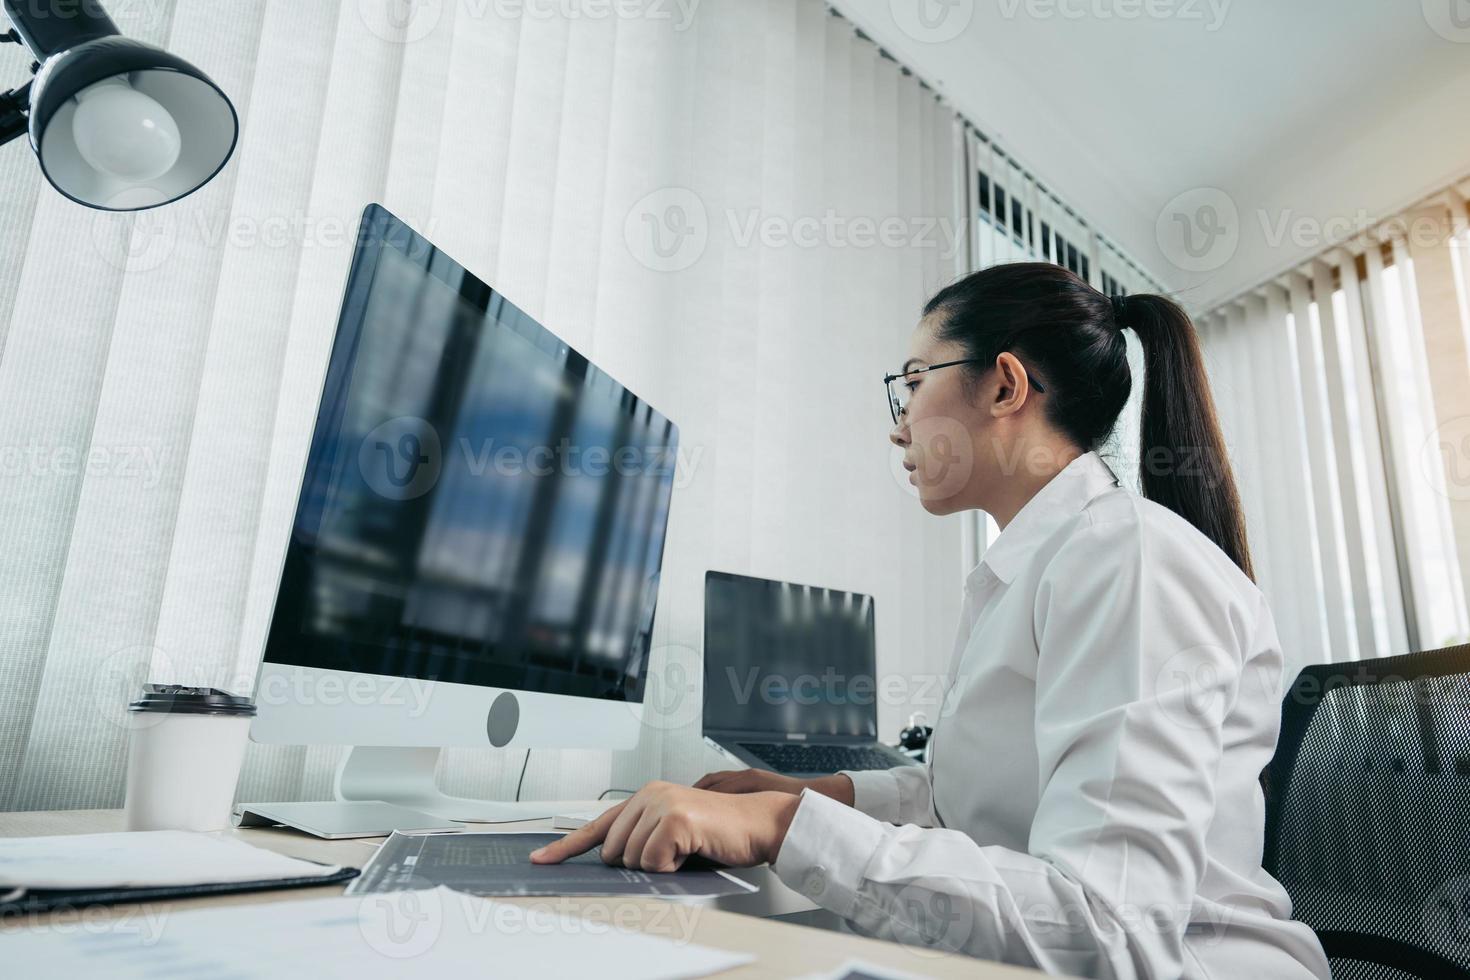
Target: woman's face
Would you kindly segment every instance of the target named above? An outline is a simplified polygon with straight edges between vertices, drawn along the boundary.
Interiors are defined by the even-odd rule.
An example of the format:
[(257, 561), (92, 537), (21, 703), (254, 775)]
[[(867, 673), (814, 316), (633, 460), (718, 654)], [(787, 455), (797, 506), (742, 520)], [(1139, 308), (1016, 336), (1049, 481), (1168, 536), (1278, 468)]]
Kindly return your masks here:
[[(925, 509), (933, 514), (944, 515), (981, 506), (983, 490), (994, 467), (984, 464), (980, 448), (989, 444), (994, 421), (984, 394), (987, 384), (966, 386), (967, 373), (975, 367), (958, 365), (908, 377), (894, 383), (908, 386), (907, 410), (890, 433), (890, 440), (904, 450), (904, 465)], [(967, 351), (954, 342), (939, 339), (936, 321), (927, 316), (914, 332), (902, 371), (964, 359)]]

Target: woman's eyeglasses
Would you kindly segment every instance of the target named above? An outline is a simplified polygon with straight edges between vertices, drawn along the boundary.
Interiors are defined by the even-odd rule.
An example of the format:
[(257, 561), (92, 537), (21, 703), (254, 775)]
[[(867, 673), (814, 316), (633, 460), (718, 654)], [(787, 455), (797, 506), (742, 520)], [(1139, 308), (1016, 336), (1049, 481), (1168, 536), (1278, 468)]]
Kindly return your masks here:
[[(887, 375), (883, 378), (894, 423), (898, 424), (905, 413), (912, 393), (907, 379), (916, 376), (952, 366), (981, 363), (983, 359), (971, 358), (920, 367), (903, 373)], [(1045, 393), (1046, 389), (1033, 375), (1028, 372), (1030, 386), (1039, 393)]]

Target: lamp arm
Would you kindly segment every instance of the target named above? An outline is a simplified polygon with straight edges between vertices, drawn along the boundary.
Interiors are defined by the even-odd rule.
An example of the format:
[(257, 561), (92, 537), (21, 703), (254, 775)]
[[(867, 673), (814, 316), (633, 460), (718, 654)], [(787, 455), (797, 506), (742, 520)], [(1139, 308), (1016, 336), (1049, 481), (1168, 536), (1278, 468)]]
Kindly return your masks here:
[(29, 124), (28, 111), (31, 82), (27, 81), (22, 87), (0, 94), (0, 146), (10, 142), (27, 132)]
[[(28, 81), (24, 86), (7, 92), (0, 93), (0, 146), (8, 143), (25, 133), (28, 127), (27, 111), (29, 106), (29, 92), (31, 83)], [(23, 45), (24, 41), (20, 33), (13, 26), (0, 33), (0, 45), (9, 44)]]

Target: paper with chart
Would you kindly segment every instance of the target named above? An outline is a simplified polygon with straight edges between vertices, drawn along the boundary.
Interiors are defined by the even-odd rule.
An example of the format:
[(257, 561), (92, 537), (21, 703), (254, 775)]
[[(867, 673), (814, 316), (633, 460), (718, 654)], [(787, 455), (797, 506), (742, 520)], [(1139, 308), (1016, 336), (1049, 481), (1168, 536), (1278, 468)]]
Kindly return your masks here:
[(556, 834), (470, 833), (430, 835), (394, 834), (381, 846), (359, 876), (348, 887), (348, 895), (424, 889), (442, 885), (471, 894), (491, 897), (604, 895), (701, 898), (755, 892), (757, 887), (719, 870), (686, 870), (661, 874), (605, 865), (595, 849), (557, 865), (532, 865), (529, 853), (561, 837)]
[(0, 839), (0, 889), (70, 889), (175, 886), (211, 883), (227, 883), (330, 876), (341, 868), (290, 858), (231, 838), (181, 831), (150, 831)]
[(155, 980), (159, 977), (212, 977), (233, 980), (277, 980), (281, 977), (348, 978), (355, 980), (395, 980), (399, 978), (544, 977), (588, 976), (606, 980), (677, 980), (705, 976), (750, 962), (754, 957), (690, 944), (696, 907), (660, 904), (645, 915), (668, 909), (663, 923), (635, 921), (622, 914), (614, 923), (513, 904), (498, 903), (442, 889), (148, 914), (124, 912), (114, 921), (64, 929), (33, 928), (4, 934), (7, 976), (107, 977), (111, 980)]

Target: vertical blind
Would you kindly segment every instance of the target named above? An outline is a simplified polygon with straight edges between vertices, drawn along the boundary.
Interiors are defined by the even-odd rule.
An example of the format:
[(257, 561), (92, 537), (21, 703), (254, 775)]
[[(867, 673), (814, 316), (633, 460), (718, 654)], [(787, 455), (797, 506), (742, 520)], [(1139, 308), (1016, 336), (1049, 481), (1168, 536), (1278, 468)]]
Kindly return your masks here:
[[(125, 765), (124, 705), (144, 679), (249, 689), (260, 654), (357, 225), (363, 206), (380, 201), (681, 425), (686, 468), (675, 493), (654, 641), (654, 703), (637, 752), (533, 752), (524, 790), (528, 798), (583, 798), (659, 775), (691, 779), (714, 763), (697, 737), (703, 572), (715, 568), (870, 593), (876, 601), (881, 673), (900, 681), (878, 707), (882, 733), (891, 736), (945, 665), (958, 612), (961, 524), (922, 513), (891, 450), (880, 376), (900, 361), (923, 299), (963, 270), (965, 248), (946, 247), (945, 230), (959, 227), (966, 175), (954, 114), (817, 0), (705, 0), (686, 24), (676, 4), (602, 5), (605, 16), (548, 16), (495, 4), (247, 0), (226, 5), (170, 2), (118, 6), (120, 28), (202, 65), (235, 100), (244, 127), (237, 157), (204, 191), (170, 208), (128, 216), (84, 211), (55, 195), (18, 143), (0, 155), (0, 537), (0, 809), (119, 806)], [(240, 791), (241, 800), (327, 798), (339, 746), (251, 746)], [(439, 780), (448, 792), (505, 798), (514, 790), (521, 754), (465, 749), (447, 752)]]
[(1470, 321), (1466, 187), (1451, 187), (1208, 313), (1199, 322), (1232, 456), (1240, 476), (1260, 581), (1271, 600), (1289, 659), (1295, 664), (1376, 657), (1460, 643), (1468, 638), (1465, 568), (1470, 567)]

